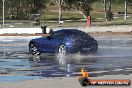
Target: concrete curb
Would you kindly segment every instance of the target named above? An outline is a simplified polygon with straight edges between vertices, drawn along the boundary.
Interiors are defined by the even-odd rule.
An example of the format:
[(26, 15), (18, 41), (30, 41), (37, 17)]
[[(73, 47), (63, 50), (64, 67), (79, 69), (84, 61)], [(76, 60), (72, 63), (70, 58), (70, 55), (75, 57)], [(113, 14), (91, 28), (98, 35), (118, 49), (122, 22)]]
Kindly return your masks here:
[[(53, 28), (53, 30), (57, 31), (55, 30), (66, 29), (78, 29), (89, 33), (96, 32), (132, 32), (132, 25), (120, 25), (118, 26), (97, 26), (85, 27), (87, 26), (83, 27), (78, 27), (80, 28), (72, 27), (67, 27), (63, 28), (65, 27), (61, 27)], [(31, 34), (42, 33), (42, 29), (40, 28), (4, 28), (6, 29), (1, 29), (0, 34)]]
[(124, 26), (121, 25), (119, 26), (99, 26), (89, 27), (85, 28), (85, 32), (132, 32), (132, 25), (122, 25)]
[(1, 34), (29, 34), (42, 33), (42, 29), (40, 28), (4, 28), (6, 29), (0, 29), (1, 30), (0, 33)]

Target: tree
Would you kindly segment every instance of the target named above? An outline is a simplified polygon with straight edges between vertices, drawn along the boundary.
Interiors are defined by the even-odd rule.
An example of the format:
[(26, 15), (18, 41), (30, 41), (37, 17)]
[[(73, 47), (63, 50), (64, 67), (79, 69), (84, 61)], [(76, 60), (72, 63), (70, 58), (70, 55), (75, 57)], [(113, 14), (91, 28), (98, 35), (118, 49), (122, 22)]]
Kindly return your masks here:
[(91, 9), (92, 10), (91, 4), (91, 0), (83, 0), (82, 5), (82, 7), (83, 13), (87, 16), (91, 15), (90, 14)]
[(2, 15), (2, 0), (0, 0), (0, 10), (1, 14), (0, 12), (0, 19)]
[(90, 14), (91, 9), (92, 11), (92, 3), (93, 3), (98, 0), (65, 0), (65, 2), (68, 6), (68, 7), (73, 9), (80, 10), (87, 16), (91, 15)]
[(50, 0), (6, 0), (5, 3), (5, 8), (6, 6), (5, 10), (6, 8), (5, 13), (8, 15), (6, 17), (13, 19), (30, 19), (33, 14), (42, 14), (40, 13), (44, 10), (42, 9), (46, 9), (46, 3)]

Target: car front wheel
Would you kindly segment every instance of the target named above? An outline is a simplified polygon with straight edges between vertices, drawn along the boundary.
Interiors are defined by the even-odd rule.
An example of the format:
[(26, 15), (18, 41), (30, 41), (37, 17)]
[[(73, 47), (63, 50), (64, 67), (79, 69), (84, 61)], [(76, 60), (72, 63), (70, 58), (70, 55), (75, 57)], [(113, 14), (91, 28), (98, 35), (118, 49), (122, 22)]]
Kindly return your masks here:
[(40, 53), (34, 43), (31, 43), (29, 46), (29, 52), (33, 55), (40, 55)]
[(60, 45), (58, 50), (58, 54), (61, 55), (66, 55), (67, 52), (66, 47), (65, 45)]

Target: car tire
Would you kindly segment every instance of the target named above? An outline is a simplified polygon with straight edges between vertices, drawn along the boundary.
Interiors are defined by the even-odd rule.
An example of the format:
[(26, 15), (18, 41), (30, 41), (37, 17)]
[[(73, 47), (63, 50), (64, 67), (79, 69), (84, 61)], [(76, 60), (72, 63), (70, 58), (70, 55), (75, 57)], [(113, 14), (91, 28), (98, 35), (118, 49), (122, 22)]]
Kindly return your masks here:
[(66, 55), (67, 53), (66, 46), (64, 45), (60, 45), (58, 49), (58, 54), (61, 55)]
[(35, 55), (40, 55), (40, 53), (34, 43), (30, 43), (29, 46), (29, 50), (30, 54)]

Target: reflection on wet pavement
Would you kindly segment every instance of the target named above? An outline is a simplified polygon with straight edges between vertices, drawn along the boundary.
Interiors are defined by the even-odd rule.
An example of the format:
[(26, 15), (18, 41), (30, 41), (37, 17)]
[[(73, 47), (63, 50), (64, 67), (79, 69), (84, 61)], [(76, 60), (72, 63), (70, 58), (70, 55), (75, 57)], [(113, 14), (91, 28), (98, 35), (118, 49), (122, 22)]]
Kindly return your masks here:
[(132, 73), (132, 52), (131, 54), (132, 48), (132, 39), (128, 37), (129, 38), (120, 38), (122, 37), (116, 38), (112, 37), (107, 39), (102, 37), (95, 38), (98, 42), (99, 46), (98, 52), (96, 54), (92, 55), (78, 55), (80, 54), (64, 56), (48, 55), (42, 54), (44, 55), (38, 56), (30, 56), (28, 50), (28, 42), (26, 39), (22, 41), (21, 40), (17, 40), (18, 42), (22, 44), (15, 46), (13, 46), (15, 39), (12, 43), (12, 41), (8, 42), (4, 41), (4, 43), (0, 40), (1, 45), (0, 46), (0, 82), (4, 82), (17, 81), (41, 78), (54, 77), (63, 77), (80, 76), (80, 71), (82, 67), (86, 67), (84, 68), (89, 72), (89, 76), (94, 77), (106, 75), (116, 75), (121, 74), (128, 75)]

